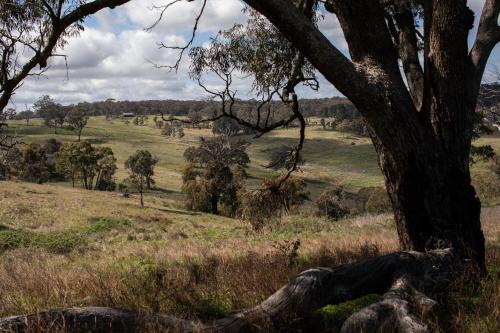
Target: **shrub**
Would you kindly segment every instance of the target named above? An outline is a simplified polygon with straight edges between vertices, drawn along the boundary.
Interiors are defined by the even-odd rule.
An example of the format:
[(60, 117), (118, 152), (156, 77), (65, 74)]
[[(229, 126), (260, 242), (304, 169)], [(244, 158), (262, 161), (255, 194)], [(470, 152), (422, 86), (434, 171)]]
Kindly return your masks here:
[(339, 219), (347, 215), (351, 211), (347, 204), (347, 192), (340, 187), (332, 186), (322, 192), (321, 196), (316, 200), (317, 210), (317, 214), (320, 216), (325, 216), (329, 218), (335, 219)]
[(280, 176), (272, 179), (264, 179), (260, 189), (254, 190), (244, 190), (240, 191), (239, 196), (241, 206), (240, 215), (242, 219), (249, 222), (255, 230), (260, 230), (267, 223), (274, 219), (279, 219), (285, 213), (289, 213), (304, 203), (309, 197), (309, 193), (305, 190), (306, 184), (303, 178), (292, 176), (285, 180)]
[(19, 230), (4, 230), (0, 232), (0, 253), (9, 250), (20, 248), (43, 248), (50, 252), (58, 254), (63, 254), (68, 253), (81, 246), (86, 242), (79, 233), (73, 232), (38, 233)]
[(40, 184), (49, 180), (50, 176), (50, 165), (47, 158), (47, 155), (43, 147), (38, 144), (28, 144), (21, 152), (21, 168), (19, 173), (19, 177), (24, 180), (31, 182), (39, 183)]
[(350, 132), (354, 133), (358, 135), (365, 136), (367, 135), (366, 128), (364, 121), (360, 118), (349, 120), (351, 119), (345, 119), (341, 121), (337, 124), (336, 125), (334, 124), (336, 130), (340, 131), (341, 132)]
[(113, 230), (122, 229), (131, 225), (130, 221), (122, 218), (118, 219), (114, 218), (99, 217), (97, 218), (91, 218), (89, 221), (89, 226), (85, 228), (85, 232), (94, 233), (105, 232)]
[(359, 190), (358, 194), (363, 203), (363, 209), (365, 212), (377, 214), (387, 212), (391, 210), (391, 203), (386, 190), (382, 187), (366, 187)]
[(485, 172), (487, 173), (478, 174), (474, 176), (472, 182), (477, 193), (481, 200), (490, 199), (494, 199), (500, 196), (500, 179), (497, 175), (492, 172)]
[(493, 156), (490, 162), (490, 169), (500, 180), (500, 156), (498, 155), (494, 155), (496, 156)]

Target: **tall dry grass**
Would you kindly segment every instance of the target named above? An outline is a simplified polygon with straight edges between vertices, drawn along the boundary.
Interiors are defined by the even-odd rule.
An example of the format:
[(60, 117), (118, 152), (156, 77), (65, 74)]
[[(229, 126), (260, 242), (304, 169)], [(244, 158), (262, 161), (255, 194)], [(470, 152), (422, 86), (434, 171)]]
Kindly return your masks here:
[[(106, 306), (145, 312), (160, 312), (186, 318), (208, 319), (222, 316), (233, 310), (249, 307), (263, 300), (301, 271), (318, 266), (335, 266), (398, 250), (397, 239), (385, 216), (364, 216), (335, 224), (298, 218), (291, 219), (265, 235), (244, 238), (215, 240), (193, 239), (165, 242), (121, 242), (108, 249), (104, 246), (66, 255), (58, 255), (35, 249), (18, 249), (0, 254), (0, 316), (38, 312), (45, 309), (85, 306)], [(440, 309), (428, 322), (435, 332), (498, 332), (500, 288), (499, 281), (500, 264), (499, 235), (500, 207), (486, 209), (483, 215), (483, 226), (488, 244), (487, 262), (490, 273), (489, 277), (473, 286), (469, 284), (458, 286), (448, 298), (441, 300)], [(296, 252), (291, 245), (298, 236), (303, 242)]]

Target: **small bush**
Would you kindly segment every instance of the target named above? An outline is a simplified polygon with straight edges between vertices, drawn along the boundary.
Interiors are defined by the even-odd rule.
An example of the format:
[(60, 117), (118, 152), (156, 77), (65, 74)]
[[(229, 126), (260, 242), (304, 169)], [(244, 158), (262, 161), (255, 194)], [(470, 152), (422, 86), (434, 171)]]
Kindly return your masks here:
[(84, 240), (80, 234), (73, 232), (37, 233), (19, 230), (4, 230), (0, 232), (0, 253), (8, 250), (12, 250), (18, 248), (42, 248), (52, 253), (63, 254), (68, 253), (85, 243)]
[(306, 191), (306, 184), (303, 178), (292, 176), (287, 179), (283, 182), (281, 176), (270, 179), (264, 179), (260, 189), (254, 190), (241, 190), (238, 195), (241, 204), (240, 213), (241, 218), (251, 224), (254, 230), (260, 230), (266, 225), (270, 225), (273, 220), (279, 220), (284, 213), (290, 213), (309, 199), (309, 192)]
[(324, 191), (316, 201), (317, 209), (317, 214), (320, 216), (325, 216), (329, 218), (335, 219), (339, 219), (347, 215), (351, 211), (347, 204), (347, 192), (339, 187), (331, 186)]
[(365, 212), (376, 214), (384, 213), (390, 211), (392, 206), (389, 197), (385, 188), (381, 187), (366, 187), (359, 190), (358, 194), (360, 198), (363, 202), (363, 208)]
[(476, 191), (481, 200), (492, 199), (496, 199), (494, 198), (500, 197), (500, 178), (491, 172), (487, 173), (479, 174), (474, 176), (472, 181)]
[(107, 232), (112, 230), (123, 229), (131, 225), (130, 221), (126, 219), (104, 218), (101, 217), (97, 218), (91, 218), (89, 221), (90, 225), (84, 229), (86, 232), (93, 233)]

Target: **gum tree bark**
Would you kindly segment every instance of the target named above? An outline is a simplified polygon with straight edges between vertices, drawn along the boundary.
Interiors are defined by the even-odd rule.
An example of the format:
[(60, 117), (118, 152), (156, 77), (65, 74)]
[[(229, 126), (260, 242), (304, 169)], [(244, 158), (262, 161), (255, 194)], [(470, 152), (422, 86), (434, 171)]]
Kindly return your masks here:
[(486, 0), (473, 50), (468, 52), (467, 38), (473, 23), (473, 13), (467, 6), (466, 0), (430, 0), (424, 2), (423, 68), (419, 61), (416, 24), (409, 0), (326, 0), (325, 8), (338, 17), (349, 48), (350, 58), (345, 57), (289, 0), (243, 0), (249, 5), (267, 17), (309, 60), (336, 88), (353, 102), (364, 117), (379, 158), (379, 162), (393, 206), (400, 242), (403, 249), (422, 251), (433, 248), (454, 247), (463, 256), (471, 259), (484, 271), (484, 238), (480, 223), (480, 202), (471, 183), (469, 160), (472, 132), (472, 117), (476, 104), (482, 76), (490, 53), (500, 39), (500, 29), (497, 23), (500, 6), (499, 0)]

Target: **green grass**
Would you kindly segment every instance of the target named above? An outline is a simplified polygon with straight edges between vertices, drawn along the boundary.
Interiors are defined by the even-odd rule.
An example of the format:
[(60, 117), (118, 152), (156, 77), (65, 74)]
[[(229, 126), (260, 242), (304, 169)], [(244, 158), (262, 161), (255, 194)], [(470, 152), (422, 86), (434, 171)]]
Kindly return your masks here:
[[(112, 147), (118, 163), (117, 179), (121, 181), (128, 176), (122, 164), (136, 149), (147, 149), (160, 159), (156, 169), (156, 179), (158, 187), (168, 192), (167, 196), (173, 200), (179, 200), (182, 180), (181, 172), (185, 164), (183, 154), (186, 148), (198, 144), (199, 137), (212, 135), (211, 130), (186, 128), (184, 138), (167, 138), (160, 135), (160, 130), (154, 127), (151, 116), (146, 126), (135, 126), (118, 119), (106, 121), (104, 117), (91, 117), (81, 138), (100, 145)], [(377, 165), (376, 155), (369, 139), (333, 131), (324, 131), (317, 127), (309, 127), (307, 131), (303, 156), (306, 163), (303, 167), (301, 175), (307, 179), (313, 199), (332, 182), (355, 189), (365, 186), (379, 186), (384, 183)], [(277, 130), (258, 139), (246, 137), (251, 143), (249, 151), (251, 162), (249, 169), (250, 178), (248, 183), (252, 186), (257, 186), (262, 178), (277, 174), (263, 167), (267, 162), (272, 149), (284, 145), (293, 145), (297, 142), (298, 130), (293, 128)], [(23, 121), (9, 121), (9, 131), (14, 132), (21, 136), (23, 141), (29, 143), (43, 143), (52, 137), (65, 142), (75, 141), (77, 136), (74, 132), (59, 128), (56, 135), (53, 129), (44, 127), (40, 119), (33, 119), (27, 127)]]
[(61, 254), (66, 254), (85, 244), (85, 240), (79, 233), (71, 232), (63, 232), (39, 233), (21, 230), (2, 230), (0, 233), (0, 253), (9, 250), (20, 248), (27, 248), (44, 249), (50, 253)]
[[(198, 144), (199, 137), (213, 135), (209, 129), (186, 129), (184, 138), (167, 138), (160, 135), (160, 130), (154, 127), (151, 115), (145, 126), (127, 125), (121, 118), (108, 121), (103, 117), (91, 117), (81, 139), (100, 145), (111, 147), (116, 155), (118, 168), (117, 178), (120, 182), (128, 176), (123, 165), (128, 156), (139, 149), (147, 149), (159, 158), (155, 178), (160, 191), (152, 191), (149, 196), (159, 196), (176, 201), (182, 200), (180, 194), (182, 183), (181, 172), (185, 164), (183, 154), (186, 148)], [(353, 190), (369, 186), (383, 186), (384, 182), (378, 166), (376, 154), (370, 139), (350, 134), (327, 130), (317, 126), (307, 128), (303, 156), (305, 162), (299, 175), (305, 178), (313, 201), (331, 182)], [(273, 131), (258, 139), (247, 137), (250, 142), (249, 153), (251, 160), (248, 184), (257, 187), (262, 178), (277, 174), (265, 168), (272, 150), (283, 145), (295, 145), (298, 139), (298, 129), (291, 128)], [(42, 143), (53, 137), (63, 142), (76, 141), (76, 133), (63, 129), (58, 129), (55, 135), (53, 129), (44, 127), (40, 119), (32, 119), (29, 127), (22, 121), (9, 121), (9, 131), (14, 132), (21, 136), (23, 141), (29, 143), (33, 142)], [(486, 136), (473, 143), (477, 145), (489, 144), (500, 154), (500, 135)], [(472, 167), (473, 173), (483, 173), (488, 171), (488, 163), (481, 162)]]
[(113, 218), (99, 217), (97, 218), (91, 218), (89, 221), (89, 226), (84, 228), (84, 231), (90, 233), (96, 233), (107, 232), (113, 230), (122, 230), (127, 227), (131, 226), (131, 222), (129, 220), (121, 218)]
[[(156, 169), (157, 189), (146, 194), (144, 207), (140, 206), (138, 196), (134, 194), (127, 198), (110, 193), (74, 189), (67, 183), (36, 184), (10, 181), (0, 182), (0, 283), (3, 289), (0, 295), (0, 314), (7, 315), (33, 312), (43, 308), (101, 305), (149, 311), (158, 309), (171, 314), (196, 315), (200, 317), (217, 317), (235, 309), (253, 306), (275, 291), (301, 270), (317, 266), (331, 266), (356, 260), (373, 254), (374, 248), (384, 253), (396, 250), (399, 244), (391, 215), (361, 216), (334, 222), (316, 217), (311, 209), (305, 208), (302, 215), (287, 216), (279, 223), (259, 233), (253, 232), (250, 226), (239, 220), (204, 214), (194, 214), (183, 209), (181, 193), (181, 171), (184, 165), (183, 152), (187, 147), (197, 144), (199, 136), (211, 135), (210, 130), (187, 129), (183, 139), (162, 137), (150, 120), (148, 126), (127, 125), (121, 120), (106, 121), (103, 117), (92, 117), (83, 133), (83, 139), (112, 148), (118, 161), (118, 182), (127, 176), (122, 163), (137, 149), (148, 149), (161, 160)], [(365, 186), (382, 186), (383, 180), (377, 165), (377, 157), (369, 139), (313, 127), (307, 129), (304, 151), (305, 164), (299, 174), (305, 177), (313, 200), (326, 187), (333, 182), (355, 190)], [(251, 160), (249, 184), (253, 186), (273, 173), (263, 167), (272, 149), (284, 145), (294, 145), (298, 136), (297, 129), (282, 129), (251, 141), (249, 152)], [(40, 120), (33, 120), (28, 128), (23, 122), (10, 122), (10, 130), (23, 135), (22, 141), (42, 143), (53, 137), (64, 142), (76, 141), (75, 133), (61, 129), (56, 136), (52, 130), (42, 126)], [(360, 299), (323, 308), (318, 313), (334, 328), (356, 310), (379, 300), (380, 296), (370, 295)], [(482, 218), (488, 249), (500, 244), (500, 207), (483, 208)], [(277, 250), (282, 243), (296, 240), (301, 242), (297, 267), (285, 267), (286, 260)], [(487, 331), (495, 317), (486, 306), (477, 327), (478, 331)], [(490, 144), (500, 153), (500, 136), (481, 138), (476, 144)], [(474, 173), (487, 171), (487, 163), (477, 163), (473, 168)], [(474, 316), (471, 310), (471, 328)]]

